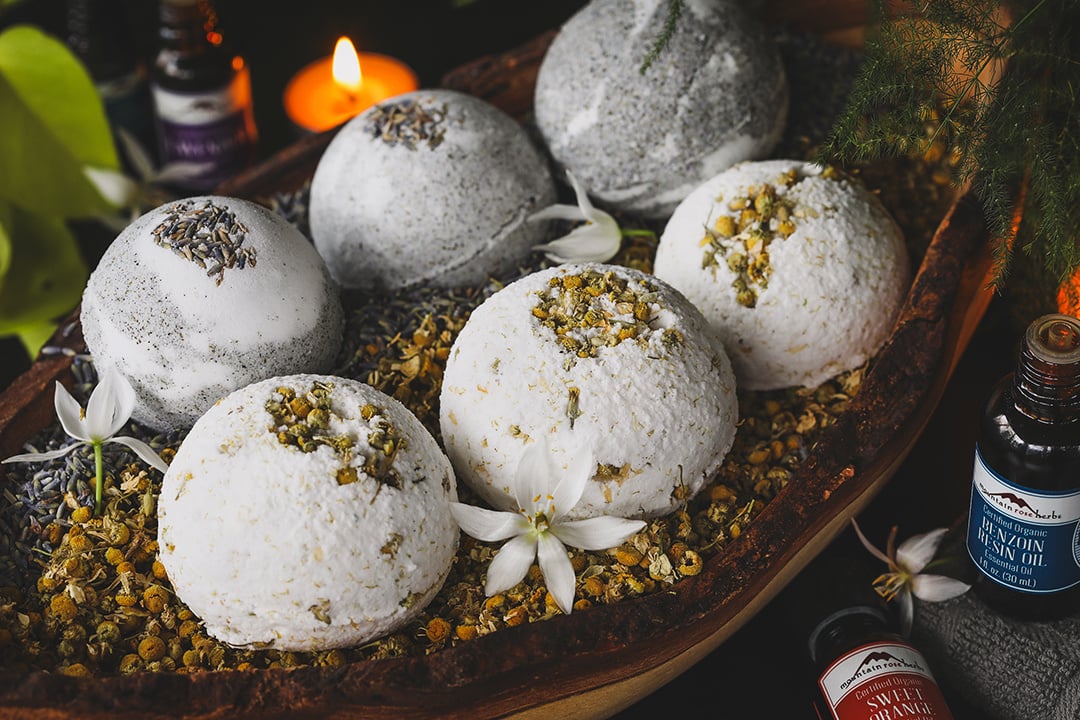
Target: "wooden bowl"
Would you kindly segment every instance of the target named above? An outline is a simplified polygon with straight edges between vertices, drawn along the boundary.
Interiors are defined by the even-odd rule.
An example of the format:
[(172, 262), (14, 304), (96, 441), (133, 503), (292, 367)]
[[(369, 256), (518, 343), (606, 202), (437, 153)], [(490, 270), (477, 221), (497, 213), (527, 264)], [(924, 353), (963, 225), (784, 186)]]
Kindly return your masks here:
[[(143, 673), (129, 676), (83, 679), (39, 672), (17, 677), (0, 675), (0, 714), (37, 718), (219, 718), (290, 717), (383, 718), (606, 717), (624, 709), (680, 674), (720, 645), (770, 601), (882, 488), (909, 452), (936, 407), (954, 367), (988, 305), (989, 244), (980, 210), (970, 193), (962, 193), (944, 217), (923, 260), (889, 340), (877, 356), (850, 408), (828, 429), (789, 483), (724, 551), (709, 560), (700, 575), (681, 580), (668, 591), (505, 630), (426, 656), (359, 662), (336, 668), (204, 672), (192, 675)], [(467, 90), (520, 117), (528, 112), (537, 68), (553, 32), (513, 52), (479, 60), (445, 77), (444, 86)], [(53, 419), (51, 383), (68, 375), (69, 357), (53, 355), (41, 358), (0, 397), (0, 457), (11, 454)], [(297, 186), (309, 178), (333, 131), (307, 138), (218, 190), (222, 194), (253, 198)], [(804, 27), (841, 42), (858, 42), (865, 19), (861, 2), (784, 0), (772, 3), (772, 20)], [(82, 350), (78, 327), (73, 334), (55, 336), (51, 344)]]

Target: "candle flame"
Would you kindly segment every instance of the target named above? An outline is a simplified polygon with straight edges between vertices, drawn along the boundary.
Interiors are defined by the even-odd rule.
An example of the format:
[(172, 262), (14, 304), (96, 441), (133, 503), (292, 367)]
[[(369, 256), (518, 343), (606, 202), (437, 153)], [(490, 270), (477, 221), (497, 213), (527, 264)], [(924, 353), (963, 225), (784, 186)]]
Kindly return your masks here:
[(359, 90), (362, 84), (362, 77), (358, 54), (351, 40), (347, 37), (341, 36), (336, 43), (333, 57), (332, 72), (334, 82), (350, 92), (355, 92)]

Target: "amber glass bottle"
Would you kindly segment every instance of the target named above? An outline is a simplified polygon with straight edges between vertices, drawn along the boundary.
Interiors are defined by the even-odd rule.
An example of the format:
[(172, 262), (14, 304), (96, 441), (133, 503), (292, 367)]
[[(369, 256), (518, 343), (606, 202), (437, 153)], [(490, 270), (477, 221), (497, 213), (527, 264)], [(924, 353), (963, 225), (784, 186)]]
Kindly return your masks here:
[(215, 8), (211, 0), (160, 0), (159, 47), (152, 73), (152, 86), (163, 164), (182, 163), (194, 170), (172, 184), (187, 190), (207, 191), (252, 163), (256, 155), (257, 133), (254, 118), (249, 70), (243, 57), (230, 49), (219, 26)]
[(895, 619), (888, 613), (886, 605), (874, 591), (871, 581), (875, 574), (864, 569), (865, 562), (836, 555), (828, 564), (818, 560), (794, 585), (798, 602), (791, 605), (790, 614), (807, 641), (808, 657), (815, 686), (814, 710), (820, 720), (855, 720), (905, 718), (924, 720), (952, 720), (953, 716), (923, 654), (897, 630)]
[(991, 393), (980, 421), (973, 477), (967, 539), (967, 549), (980, 575), (975, 590), (991, 607), (1016, 618), (1042, 621), (1080, 612), (1080, 321), (1070, 316), (1054, 314), (1040, 317), (1029, 326), (1022, 341), (1016, 371), (1000, 380)]

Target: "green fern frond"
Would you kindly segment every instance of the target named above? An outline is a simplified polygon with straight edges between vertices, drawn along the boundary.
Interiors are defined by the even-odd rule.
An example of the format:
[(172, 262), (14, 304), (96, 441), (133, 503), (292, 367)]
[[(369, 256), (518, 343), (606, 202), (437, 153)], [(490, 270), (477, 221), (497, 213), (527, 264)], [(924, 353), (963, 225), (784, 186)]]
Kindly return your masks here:
[(668, 10), (663, 28), (657, 39), (646, 55), (639, 69), (641, 74), (645, 74), (648, 69), (664, 51), (669, 44), (674, 34), (683, 10), (685, 0), (668, 0)]
[[(878, 32), (868, 41), (866, 62), (822, 152), (822, 160), (857, 161), (917, 151), (926, 140), (924, 129), (928, 118), (934, 125), (930, 140), (942, 138), (959, 151), (958, 182), (970, 181), (981, 202), (989, 228), (1000, 238), (1017, 237), (996, 247), (994, 283), (1001, 288), (1017, 248), (1041, 262), (1048, 276), (1061, 280), (1080, 266), (1080, 2), (1069, 0), (973, 0), (934, 0), (921, 3), (919, 18), (886, 18), (881, 0), (876, 0), (875, 11), (882, 20)], [(1018, 229), (1011, 226), (1018, 203), (1023, 211)], [(1004, 67), (997, 80), (989, 71)]]

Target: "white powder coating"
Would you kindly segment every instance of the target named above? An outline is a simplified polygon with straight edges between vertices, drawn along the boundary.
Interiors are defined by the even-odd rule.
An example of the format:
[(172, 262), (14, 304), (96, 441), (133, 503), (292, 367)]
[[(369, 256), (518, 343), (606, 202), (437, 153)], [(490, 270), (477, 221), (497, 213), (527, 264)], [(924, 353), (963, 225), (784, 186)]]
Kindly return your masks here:
[[(526, 223), (527, 216), (555, 202), (555, 186), (547, 163), (522, 126), (500, 110), (477, 98), (450, 90), (425, 90), (398, 96), (355, 117), (341, 129), (321, 158), (311, 183), (310, 224), (314, 242), (334, 276), (344, 287), (387, 291), (424, 284), (448, 287), (481, 283), (516, 270), (531, 254), (533, 245), (546, 241), (546, 223)], [(419, 134), (435, 139), (400, 140), (380, 134), (385, 114), (411, 105), (423, 111), (407, 113), (409, 117), (421, 117)]]
[[(734, 380), (729, 360), (698, 310), (668, 285), (637, 271), (609, 265), (564, 265), (527, 276), (494, 294), (473, 312), (454, 344), (446, 368), (440, 402), (440, 425), (445, 447), (459, 477), (496, 508), (514, 508), (512, 484), (519, 461), (532, 438), (547, 433), (552, 450), (565, 468), (576, 452), (592, 452), (598, 470), (569, 516), (653, 517), (671, 512), (699, 491), (718, 468), (733, 442), (738, 414)], [(615, 274), (641, 295), (647, 308), (647, 324), (636, 337), (596, 349), (595, 357), (581, 357), (565, 348), (554, 330), (544, 325), (534, 312), (543, 293), (551, 293), (550, 281), (590, 271)], [(610, 328), (574, 330), (577, 340), (601, 336), (635, 323), (628, 309), (601, 296), (592, 307), (607, 319)]]
[[(703, 184), (679, 205), (661, 236), (653, 272), (683, 292), (701, 310), (728, 349), (741, 389), (773, 389), (792, 386), (815, 386), (841, 372), (858, 367), (874, 355), (888, 337), (910, 282), (910, 263), (902, 233), (881, 203), (860, 182), (838, 174), (825, 178), (822, 166), (789, 159), (741, 163)], [(786, 237), (777, 235), (766, 245), (771, 273), (753, 308), (738, 303), (733, 285), (737, 275), (722, 258), (704, 268), (706, 228), (713, 228), (720, 216), (738, 217), (739, 211), (730, 209), (730, 201), (766, 184), (773, 185), (779, 202), (790, 206), (795, 231)], [(795, 183), (786, 187), (779, 179), (786, 173), (795, 172)]]
[(564, 24), (545, 55), (539, 71), (534, 98), (536, 123), (552, 156), (575, 175), (601, 205), (653, 218), (666, 218), (693, 188), (736, 162), (766, 156), (779, 141), (787, 117), (788, 87), (777, 47), (763, 29), (736, 4), (722, 0), (702, 0), (688, 3), (668, 46), (643, 75), (639, 68), (664, 27), (670, 3), (663, 0), (593, 0)]
[[(90, 277), (82, 298), (81, 323), (87, 345), (99, 372), (114, 367), (130, 381), (138, 396), (133, 418), (157, 430), (186, 429), (216, 401), (233, 390), (263, 378), (297, 372), (325, 372), (331, 368), (343, 339), (344, 317), (338, 289), (311, 243), (289, 223), (262, 206), (235, 198), (200, 196), (162, 205), (132, 222), (111, 244)], [(200, 265), (155, 242), (154, 233), (178, 207), (203, 208), (207, 203), (232, 213), (247, 229), (240, 247), (252, 253), (255, 261), (223, 270), (219, 278)]]
[[(182, 444), (164, 478), (158, 508), (160, 558), (179, 598), (203, 621), (209, 634), (230, 645), (308, 651), (356, 645), (389, 634), (417, 616), (442, 586), (456, 553), (459, 533), (447, 503), (456, 500), (456, 483), (449, 461), (420, 422), (397, 401), (358, 381), (326, 376), (298, 375), (268, 379), (233, 392), (200, 418)], [(280, 398), (275, 389), (284, 385), (302, 394), (316, 381), (332, 384), (330, 434), (350, 436), (358, 442), (349, 464), (358, 470), (357, 481), (342, 485), (335, 478), (344, 460), (325, 444), (310, 453), (278, 441), (266, 403)], [(373, 450), (366, 440), (382, 417), (408, 442), (394, 457), (392, 465), (400, 477), (401, 489), (381, 482), (359, 469)], [(380, 409), (367, 421), (360, 414), (365, 403)]]

